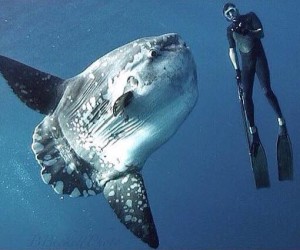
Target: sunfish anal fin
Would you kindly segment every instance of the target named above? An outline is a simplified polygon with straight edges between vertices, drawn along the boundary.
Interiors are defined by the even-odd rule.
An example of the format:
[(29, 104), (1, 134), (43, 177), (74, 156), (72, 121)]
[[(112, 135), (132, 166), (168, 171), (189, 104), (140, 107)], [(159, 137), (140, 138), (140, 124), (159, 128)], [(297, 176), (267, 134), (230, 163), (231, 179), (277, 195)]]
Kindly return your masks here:
[(104, 195), (107, 200), (114, 211), (122, 223), (135, 235), (143, 241), (153, 248), (158, 248), (159, 242), (155, 226), (150, 208), (148, 201), (146, 190), (144, 184), (141, 174), (137, 172), (133, 172), (126, 175), (117, 179), (107, 182), (104, 188)]

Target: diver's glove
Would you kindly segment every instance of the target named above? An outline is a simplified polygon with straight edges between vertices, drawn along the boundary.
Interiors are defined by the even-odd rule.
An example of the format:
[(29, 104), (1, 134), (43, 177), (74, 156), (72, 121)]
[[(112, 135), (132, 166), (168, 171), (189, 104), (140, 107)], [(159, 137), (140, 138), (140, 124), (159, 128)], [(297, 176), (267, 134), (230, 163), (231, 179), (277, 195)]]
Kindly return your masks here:
[(231, 29), (232, 31), (240, 34), (244, 36), (248, 34), (249, 34), (250, 30), (249, 32), (249, 29), (247, 29), (245, 24), (243, 22), (239, 21), (237, 22), (235, 22)]
[(231, 26), (231, 31), (239, 33), (241, 26), (242, 23), (239, 21), (234, 21)]

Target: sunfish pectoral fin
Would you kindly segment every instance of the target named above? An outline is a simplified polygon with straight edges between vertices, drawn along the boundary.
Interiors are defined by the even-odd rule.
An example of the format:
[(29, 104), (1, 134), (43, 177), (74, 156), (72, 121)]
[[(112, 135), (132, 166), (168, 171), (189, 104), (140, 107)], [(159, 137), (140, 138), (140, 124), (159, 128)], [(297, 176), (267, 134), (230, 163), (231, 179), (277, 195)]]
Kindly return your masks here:
[(122, 95), (114, 102), (113, 107), (113, 112), (114, 116), (118, 116), (117, 115), (122, 113), (125, 107), (129, 105), (132, 100), (133, 96), (133, 92), (132, 91), (128, 91)]
[(104, 195), (107, 200), (122, 223), (135, 235), (143, 241), (153, 248), (158, 248), (159, 242), (155, 226), (150, 208), (148, 202), (146, 190), (144, 184), (143, 179), (140, 173), (135, 172), (127, 174), (127, 175), (114, 180), (107, 182), (104, 188)]
[(57, 105), (63, 93), (64, 88), (63, 84), (64, 80), (60, 78), (47, 73), (43, 72), (9, 58), (0, 55), (0, 71), (3, 76), (7, 81), (9, 85), (13, 90), (16, 95), (30, 108), (44, 114), (52, 113), (53, 110)]

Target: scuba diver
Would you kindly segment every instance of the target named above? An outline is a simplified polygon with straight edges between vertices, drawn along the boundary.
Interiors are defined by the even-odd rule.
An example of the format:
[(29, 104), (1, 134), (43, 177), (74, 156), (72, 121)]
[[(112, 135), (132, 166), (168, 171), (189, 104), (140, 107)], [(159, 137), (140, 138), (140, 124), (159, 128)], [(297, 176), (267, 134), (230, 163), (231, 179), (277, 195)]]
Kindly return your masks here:
[[(287, 136), (287, 131), (286, 124), (281, 111), (277, 98), (271, 88), (270, 79), (270, 74), (267, 60), (261, 40), (264, 36), (264, 33), (262, 25), (259, 19), (253, 11), (244, 15), (240, 15), (239, 11), (233, 3), (225, 3), (223, 10), (223, 14), (228, 21), (232, 23), (227, 27), (227, 36), (229, 44), (229, 56), (234, 68), (236, 72), (236, 78), (241, 88), (246, 116), (249, 123), (249, 129), (251, 141), (251, 152), (255, 150), (255, 146), (260, 143), (257, 126), (255, 126), (254, 115), (254, 106), (252, 96), (254, 80), (255, 74), (256, 74), (266, 97), (274, 110), (277, 116), (279, 127), (279, 135)], [(237, 52), (237, 48), (239, 50), (242, 66), (240, 70)]]

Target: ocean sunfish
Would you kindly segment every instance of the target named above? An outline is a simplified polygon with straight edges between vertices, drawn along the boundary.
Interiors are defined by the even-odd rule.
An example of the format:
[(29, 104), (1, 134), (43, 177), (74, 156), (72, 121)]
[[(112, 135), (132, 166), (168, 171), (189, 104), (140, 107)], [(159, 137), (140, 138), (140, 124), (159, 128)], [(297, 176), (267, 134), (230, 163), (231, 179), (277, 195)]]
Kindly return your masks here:
[(173, 135), (192, 110), (197, 100), (198, 95), (196, 66), (190, 50), (178, 34), (173, 33), (138, 39), (114, 50), (97, 60), (81, 73), (67, 80), (38, 70), (6, 57), (0, 55), (0, 71), (16, 95), (30, 108), (46, 115), (42, 122), (34, 129), (32, 149), (41, 168), (41, 176), (44, 182), (52, 186), (56, 193), (68, 195), (72, 197), (84, 197), (93, 196), (103, 192), (106, 199), (122, 223), (136, 236), (153, 248), (157, 248), (159, 244), (158, 237), (148, 201), (146, 190), (141, 172), (147, 158)]

